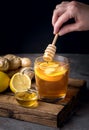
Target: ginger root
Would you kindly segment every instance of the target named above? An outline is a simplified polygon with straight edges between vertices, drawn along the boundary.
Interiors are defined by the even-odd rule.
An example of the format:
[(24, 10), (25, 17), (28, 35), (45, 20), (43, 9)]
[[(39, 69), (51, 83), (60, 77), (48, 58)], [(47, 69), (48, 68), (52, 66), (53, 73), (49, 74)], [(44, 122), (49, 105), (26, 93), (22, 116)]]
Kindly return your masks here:
[(9, 61), (9, 70), (13, 70), (18, 69), (21, 65), (21, 61), (20, 57), (16, 56), (12, 54), (8, 54), (3, 57), (7, 58)]
[(22, 58), (21, 59), (21, 66), (24, 67), (30, 67), (31, 65), (31, 60), (29, 58), (25, 57), (24, 57)]
[(6, 54), (8, 55), (1, 56), (0, 59), (0, 71), (5, 71), (6, 72), (10, 70), (16, 70), (22, 67), (31, 67), (31, 62), (30, 58), (24, 57), (23, 58), (12, 54)]
[(24, 73), (22, 74), (26, 74), (32, 79), (36, 78), (35, 77), (35, 74), (33, 68), (31, 67), (25, 67), (21, 68), (19, 72)]
[(4, 72), (8, 70), (9, 68), (9, 60), (5, 58), (1, 57), (0, 58), (0, 71), (3, 71)]

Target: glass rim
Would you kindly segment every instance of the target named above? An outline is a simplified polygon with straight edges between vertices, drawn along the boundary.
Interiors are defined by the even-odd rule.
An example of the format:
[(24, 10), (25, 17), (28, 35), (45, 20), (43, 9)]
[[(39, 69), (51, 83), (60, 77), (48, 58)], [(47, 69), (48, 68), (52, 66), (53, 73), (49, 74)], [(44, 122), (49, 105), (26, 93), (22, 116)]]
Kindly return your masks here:
[[(68, 61), (70, 60), (66, 57), (61, 55), (55, 55), (53, 59), (57, 58), (57, 57), (66, 59)], [(35, 57), (35, 61), (38, 61), (36, 60), (42, 58), (44, 60), (42, 57), (44, 56), (39, 56), (36, 58)]]
[[(67, 57), (60, 55), (55, 55), (54, 60), (55, 61), (61, 61), (65, 64), (61, 64), (61, 67), (67, 66), (68, 65), (69, 67), (69, 59)], [(38, 60), (41, 59), (41, 61), (44, 61), (43, 56), (40, 56), (36, 58), (34, 63), (40, 66), (40, 64), (37, 64)], [(60, 60), (62, 59), (56, 59), (57, 57), (62, 58), (64, 59)], [(42, 66), (45, 68), (48, 68), (46, 67)], [(49, 68), (53, 68), (55, 67), (51, 67)], [(62, 61), (63, 60), (65, 61)]]

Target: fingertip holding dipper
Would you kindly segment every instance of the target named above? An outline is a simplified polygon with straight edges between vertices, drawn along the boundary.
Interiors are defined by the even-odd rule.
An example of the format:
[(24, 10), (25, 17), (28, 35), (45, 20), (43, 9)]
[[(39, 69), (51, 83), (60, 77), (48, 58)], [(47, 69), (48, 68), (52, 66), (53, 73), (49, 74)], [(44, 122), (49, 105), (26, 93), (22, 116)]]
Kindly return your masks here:
[(56, 48), (55, 44), (58, 38), (58, 34), (56, 34), (53, 40), (52, 44), (49, 44), (46, 49), (44, 53), (43, 58), (45, 61), (52, 61), (55, 55), (56, 49)]

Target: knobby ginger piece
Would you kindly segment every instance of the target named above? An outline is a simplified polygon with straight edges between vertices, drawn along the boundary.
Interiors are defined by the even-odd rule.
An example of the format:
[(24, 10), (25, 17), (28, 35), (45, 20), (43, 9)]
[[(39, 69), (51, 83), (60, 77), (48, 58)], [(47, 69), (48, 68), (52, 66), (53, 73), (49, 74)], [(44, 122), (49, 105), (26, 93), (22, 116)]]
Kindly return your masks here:
[(30, 59), (31, 58), (24, 57), (22, 58), (21, 59), (21, 66), (24, 67), (30, 67), (32, 63)]
[(0, 71), (4, 71), (4, 72), (8, 70), (10, 66), (9, 64), (9, 60), (3, 57), (0, 57)]

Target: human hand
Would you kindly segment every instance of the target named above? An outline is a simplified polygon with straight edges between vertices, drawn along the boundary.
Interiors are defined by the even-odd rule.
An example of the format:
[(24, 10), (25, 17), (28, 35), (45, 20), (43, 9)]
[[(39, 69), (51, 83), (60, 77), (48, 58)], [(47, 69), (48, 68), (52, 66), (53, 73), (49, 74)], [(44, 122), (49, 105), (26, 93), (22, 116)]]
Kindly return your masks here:
[[(70, 2), (66, 1), (67, 2), (62, 2), (62, 3), (57, 5), (53, 13), (52, 19), (52, 23), (54, 30), (53, 34), (54, 32), (54, 34), (59, 33), (59, 35), (63, 35), (70, 32), (77, 31), (84, 31), (89, 30), (89, 5), (74, 1)], [(73, 18), (75, 22), (70, 24), (67, 24), (63, 26), (62, 25), (72, 18)]]

